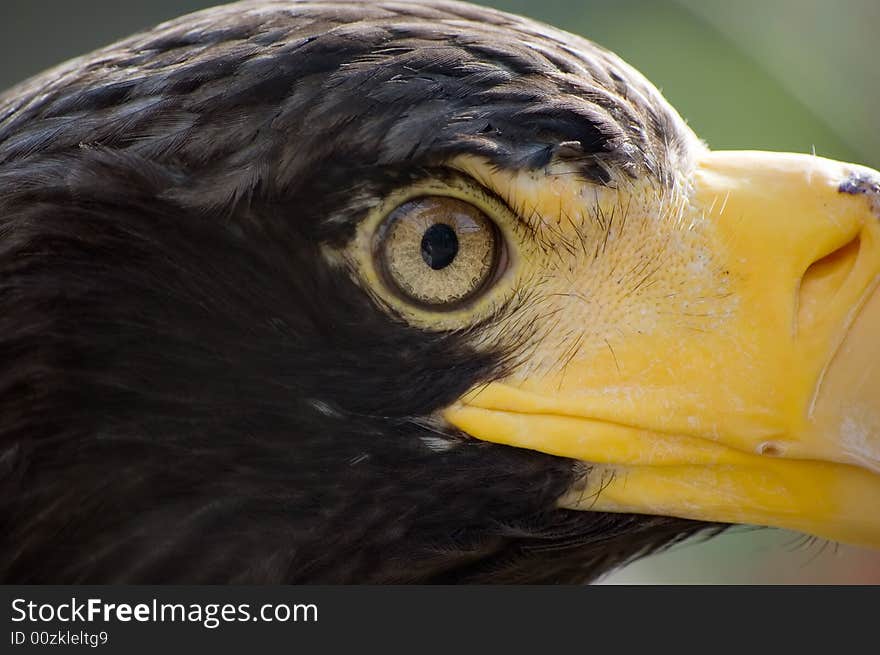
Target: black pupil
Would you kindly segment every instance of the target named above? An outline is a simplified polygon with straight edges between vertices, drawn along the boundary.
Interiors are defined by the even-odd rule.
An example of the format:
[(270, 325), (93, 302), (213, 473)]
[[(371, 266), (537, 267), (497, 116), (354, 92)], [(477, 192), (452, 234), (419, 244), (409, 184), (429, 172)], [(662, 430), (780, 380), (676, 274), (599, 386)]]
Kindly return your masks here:
[(440, 270), (450, 265), (454, 260), (458, 252), (459, 246), (455, 230), (446, 224), (438, 223), (428, 228), (423, 235), (421, 242), (421, 255), (426, 264), (433, 270)]

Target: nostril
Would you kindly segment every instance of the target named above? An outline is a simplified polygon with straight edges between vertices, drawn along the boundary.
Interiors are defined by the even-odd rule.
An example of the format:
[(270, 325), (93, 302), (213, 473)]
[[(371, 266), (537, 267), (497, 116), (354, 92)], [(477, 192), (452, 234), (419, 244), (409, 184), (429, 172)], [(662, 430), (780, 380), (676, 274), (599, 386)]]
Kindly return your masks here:
[(856, 237), (841, 247), (810, 265), (802, 277), (798, 295), (798, 306), (796, 332), (806, 331), (822, 318), (829, 302), (843, 285), (853, 268), (860, 252), (861, 242), (860, 238)]
[(758, 448), (758, 453), (761, 455), (771, 457), (779, 457), (783, 455), (783, 450), (781, 446), (773, 442), (763, 442)]

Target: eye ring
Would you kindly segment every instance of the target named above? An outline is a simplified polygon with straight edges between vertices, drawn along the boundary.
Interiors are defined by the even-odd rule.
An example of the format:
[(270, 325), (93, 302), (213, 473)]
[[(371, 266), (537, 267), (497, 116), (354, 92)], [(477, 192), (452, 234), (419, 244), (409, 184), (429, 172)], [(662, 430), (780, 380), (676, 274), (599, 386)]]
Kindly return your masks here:
[[(420, 171), (420, 175), (386, 193), (357, 224), (352, 238), (339, 248), (331, 245), (324, 246), (324, 256), (335, 265), (345, 266), (358, 284), (383, 311), (422, 329), (432, 331), (458, 330), (476, 325), (505, 308), (515, 296), (523, 275), (524, 247), (527, 237), (521, 218), (494, 189), (484, 185), (466, 173), (452, 168), (439, 167)], [(391, 223), (390, 216), (409, 201), (426, 198), (460, 200), (482, 213), (491, 224), (498, 250), (491, 260), (493, 274), (467, 298), (440, 306), (413, 299), (395, 283), (381, 257), (381, 245)], [(421, 255), (421, 233), (412, 253), (421, 267), (428, 267)]]
[(506, 241), (496, 222), (476, 204), (450, 196), (427, 194), (407, 199), (389, 212), (376, 231), (372, 248), (375, 267), (385, 286), (401, 300), (417, 308), (434, 312), (448, 312), (465, 308), (485, 294), (504, 272), (508, 261)]

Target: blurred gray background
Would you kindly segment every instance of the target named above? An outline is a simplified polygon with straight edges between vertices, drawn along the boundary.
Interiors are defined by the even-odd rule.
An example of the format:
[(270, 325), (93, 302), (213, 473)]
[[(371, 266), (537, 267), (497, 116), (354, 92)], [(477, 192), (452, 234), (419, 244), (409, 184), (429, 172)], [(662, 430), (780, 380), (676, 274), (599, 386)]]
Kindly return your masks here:
[[(880, 0), (530, 0), (485, 0), (483, 4), (533, 17), (585, 36), (615, 51), (651, 79), (712, 148), (765, 149), (805, 152), (880, 167)], [(706, 543), (689, 543), (629, 567), (605, 580), (609, 583), (880, 583), (880, 553), (832, 544), (781, 531), (735, 528), (730, 534)], [(45, 68), (177, 15), (219, 3), (206, 0), (0, 0), (0, 90)]]

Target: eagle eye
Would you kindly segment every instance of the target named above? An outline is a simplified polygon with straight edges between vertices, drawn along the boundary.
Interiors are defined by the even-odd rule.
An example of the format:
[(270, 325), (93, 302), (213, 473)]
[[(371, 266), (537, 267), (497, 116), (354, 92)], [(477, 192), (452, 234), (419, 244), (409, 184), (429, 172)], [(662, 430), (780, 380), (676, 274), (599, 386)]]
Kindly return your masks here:
[(392, 211), (377, 231), (374, 251), (377, 267), (388, 286), (405, 300), (433, 310), (443, 310), (455, 308), (479, 296), (496, 280), (503, 260), (504, 245), (498, 227), (484, 212), (464, 200), (441, 196), (425, 196), (409, 200)]

